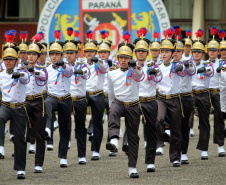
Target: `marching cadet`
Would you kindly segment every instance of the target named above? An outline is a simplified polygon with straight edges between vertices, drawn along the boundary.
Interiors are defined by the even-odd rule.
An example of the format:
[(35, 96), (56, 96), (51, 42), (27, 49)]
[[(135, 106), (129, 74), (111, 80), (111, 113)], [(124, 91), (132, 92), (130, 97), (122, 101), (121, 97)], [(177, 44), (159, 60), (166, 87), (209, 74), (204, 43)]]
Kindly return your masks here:
[(47, 67), (48, 77), (48, 81), (47, 85), (48, 91), (48, 96), (45, 101), (45, 105), (47, 116), (46, 131), (46, 135), (48, 139), (52, 137), (53, 133), (53, 118), (55, 111), (58, 111), (58, 116), (59, 128), (60, 138), (58, 152), (58, 156), (60, 159), (60, 167), (67, 167), (67, 154), (68, 150), (69, 136), (70, 132), (68, 124), (71, 118), (72, 106), (70, 91), (71, 77), (73, 72), (71, 66), (63, 61), (62, 62), (63, 56), (63, 43), (59, 41), (61, 37), (61, 31), (56, 29), (54, 34), (56, 41), (50, 43), (49, 54), (50, 52), (50, 57), (52, 64)]
[(147, 140), (145, 159), (145, 164), (147, 164), (147, 172), (155, 172), (155, 156), (157, 144), (156, 133), (157, 135), (157, 130), (156, 126), (157, 118), (158, 106), (156, 100), (156, 84), (160, 82), (162, 78), (162, 74), (159, 70), (157, 63), (157, 58), (154, 58), (153, 61), (148, 62), (147, 57), (149, 54), (150, 39), (149, 41), (145, 36), (147, 32), (147, 28), (142, 28), (136, 32), (138, 32), (138, 38), (132, 43), (135, 47), (135, 54), (139, 65), (142, 66), (142, 70), (146, 73), (144, 80), (140, 82), (139, 91), (139, 98), (142, 109), (142, 111), (144, 122), (144, 127), (146, 135)]
[(120, 130), (120, 118), (125, 115), (125, 122), (127, 131), (128, 141), (128, 145), (129, 149), (128, 154), (129, 178), (140, 178), (136, 168), (137, 160), (138, 156), (139, 140), (138, 132), (140, 120), (139, 99), (139, 82), (143, 80), (144, 76), (144, 72), (137, 66), (135, 61), (129, 61), (132, 59), (134, 47), (133, 45), (128, 43), (128, 41), (130, 38), (130, 32), (124, 32), (123, 35), (124, 42), (118, 45), (117, 58), (120, 64), (120, 68), (117, 67), (117, 69), (109, 72), (108, 74), (109, 90), (109, 104), (110, 108), (109, 115), (109, 127), (108, 132), (110, 141), (106, 145), (106, 149), (114, 152), (118, 152), (118, 142)]
[(188, 60), (190, 61), (192, 56), (191, 53), (191, 48), (192, 44), (191, 35), (192, 34), (191, 30), (186, 30), (186, 38), (184, 39), (185, 41), (184, 48), (184, 52), (182, 57), (183, 61), (188, 61)]
[[(34, 145), (36, 142), (36, 150), (33, 148), (36, 152), (35, 153), (35, 169), (34, 173), (42, 173), (42, 167), (44, 162), (45, 148), (45, 133), (46, 119), (44, 104), (43, 90), (47, 81), (48, 75), (46, 69), (37, 64), (38, 59), (43, 49), (43, 45), (39, 43), (41, 38), (40, 39), (40, 35), (36, 35), (32, 37), (33, 43), (30, 44), (27, 51), (28, 57), (28, 61), (27, 70), (29, 71), (30, 81), (26, 87), (26, 106), (31, 126), (27, 128), (27, 141)], [(29, 150), (31, 150), (31, 144)]]
[(213, 143), (218, 144), (218, 155), (219, 157), (223, 157), (225, 156), (224, 143), (224, 132), (223, 134), (224, 126), (224, 120), (221, 113), (220, 98), (220, 91), (219, 87), (220, 79), (220, 75), (216, 70), (220, 65), (220, 60), (216, 57), (218, 57), (219, 48), (219, 44), (214, 38), (217, 33), (218, 29), (214, 26), (210, 29), (212, 36), (213, 34), (213, 39), (208, 42), (207, 47), (209, 58), (208, 62), (211, 63), (214, 69), (214, 73), (211, 79), (210, 80), (209, 88), (210, 94), (210, 100), (212, 105), (214, 109), (214, 139)]
[(180, 90), (179, 86), (180, 78), (186, 75), (184, 66), (182, 71), (176, 71), (177, 66), (179, 65), (177, 61), (171, 61), (175, 50), (176, 40), (168, 39), (172, 37), (174, 33), (174, 28), (168, 28), (165, 33), (166, 39), (161, 40), (161, 47), (160, 47), (163, 63), (159, 67), (163, 75), (163, 77), (160, 83), (158, 83), (158, 96), (157, 100), (158, 106), (157, 132), (157, 148), (156, 153), (164, 154), (163, 153), (164, 139), (163, 135), (167, 133), (164, 132), (164, 124), (166, 113), (168, 114), (169, 122), (171, 130), (170, 144), (170, 148), (169, 152), (170, 156), (170, 161), (174, 167), (180, 167), (181, 151), (181, 143), (182, 139), (181, 132), (181, 104), (179, 94)]
[[(185, 41), (184, 48), (184, 52), (182, 57), (183, 61), (192, 61), (193, 59), (192, 60), (191, 50), (192, 42), (193, 42), (191, 38), (191, 34), (192, 34), (191, 30), (186, 30), (186, 38), (183, 40)], [(194, 137), (194, 132), (193, 128), (194, 120), (194, 110), (193, 112), (190, 116), (189, 121), (190, 133), (190, 137)]]
[[(110, 60), (111, 54), (111, 47), (112, 43), (109, 39), (108, 41), (109, 32), (105, 30), (101, 30), (100, 33), (101, 37), (103, 40), (99, 43), (98, 50), (99, 58), (102, 60), (108, 61), (107, 62), (110, 69), (112, 66), (112, 60)], [(106, 72), (105, 77), (105, 79), (103, 88), (105, 97), (105, 107), (107, 115), (107, 119), (109, 119), (109, 108), (108, 91), (108, 81), (107, 76), (108, 74)], [(118, 153), (110, 152), (109, 151), (109, 156), (116, 156), (117, 154)], [(104, 114), (103, 118), (103, 122), (104, 122), (105, 114)], [(109, 139), (107, 136), (107, 141), (109, 141)]]
[(19, 69), (15, 68), (17, 61), (18, 63), (19, 52), (19, 48), (12, 45), (14, 37), (12, 37), (12, 31), (7, 31), (6, 33), (7, 43), (3, 49), (3, 59), (5, 63), (6, 69), (0, 72), (0, 89), (2, 93), (2, 100), (0, 110), (0, 158), (4, 158), (4, 138), (5, 124), (8, 120), (12, 119), (14, 123), (13, 125), (14, 135), (14, 149), (15, 153), (14, 162), (14, 168), (17, 172), (17, 179), (25, 179), (26, 155), (27, 144), (25, 140), (25, 136), (27, 119), (27, 112), (25, 107), (26, 89), (26, 85), (29, 81), (29, 77), (27, 72), (23, 69)]
[[(79, 42), (74, 40), (66, 40), (64, 46), (64, 51), (66, 52), (66, 56), (68, 63), (72, 66), (74, 74), (71, 78), (71, 81), (70, 94), (71, 92), (73, 110), (75, 125), (75, 133), (77, 141), (77, 147), (79, 160), (78, 163), (82, 165), (82, 164), (86, 164), (86, 142), (87, 130), (85, 126), (86, 116), (87, 111), (86, 90), (86, 81), (90, 76), (90, 71), (87, 65), (84, 61), (77, 60), (77, 56), (79, 47)], [(68, 124), (71, 125), (71, 123)]]
[(210, 78), (213, 74), (213, 69), (212, 64), (208, 64), (208, 63), (202, 60), (203, 57), (205, 53), (205, 42), (200, 40), (200, 38), (203, 34), (203, 30), (199, 29), (196, 33), (196, 38), (197, 36), (198, 40), (195, 40), (192, 46), (192, 56), (194, 60), (194, 64), (196, 68), (197, 72), (193, 77), (192, 80), (192, 84), (194, 103), (197, 108), (199, 115), (199, 140), (196, 148), (200, 150), (201, 150), (201, 159), (204, 160), (208, 159), (208, 148), (210, 133), (210, 129), (209, 118), (211, 103), (210, 105), (209, 86), (210, 82)]
[(20, 50), (19, 58), (20, 58), (19, 62), (21, 63), (25, 63), (23, 62), (27, 61), (28, 58), (27, 53), (29, 43), (25, 40), (27, 40), (28, 32), (26, 31), (21, 31), (20, 33), (20, 37), (21, 41), (18, 46)]
[(160, 42), (158, 41), (159, 37), (159, 33), (158, 32), (154, 32), (153, 36), (155, 40), (152, 42), (151, 43), (150, 48), (152, 59), (150, 60), (157, 64), (160, 64), (161, 63), (160, 56)]
[(220, 102), (222, 114), (223, 118), (226, 119), (226, 87), (226, 74), (225, 70), (226, 58), (226, 40), (225, 42), (224, 38), (226, 35), (225, 31), (223, 30), (219, 30), (218, 34), (220, 39), (223, 39), (220, 41), (219, 50), (221, 56), (220, 61), (220, 65), (217, 70), (218, 73), (221, 73), (220, 78)]
[(183, 57), (182, 57), (184, 50), (184, 43), (187, 41), (182, 40), (178, 40), (178, 36), (176, 36), (177, 38), (177, 43), (173, 57), (173, 62), (177, 62), (180, 64), (176, 67), (175, 71), (182, 71), (184, 67), (185, 69), (184, 73), (186, 73), (186, 75), (185, 76), (180, 78), (180, 96), (182, 107), (183, 113), (181, 121), (181, 126), (182, 142), (181, 146), (182, 150), (181, 159), (181, 164), (189, 164), (187, 154), (189, 142), (189, 134), (190, 130), (189, 123), (189, 119), (192, 113), (194, 108), (193, 104), (192, 91), (192, 77), (195, 73), (196, 71), (194, 65), (191, 60), (187, 61), (183, 61)]
[(97, 54), (97, 50), (98, 43), (94, 40), (92, 40), (93, 32), (91, 31), (87, 31), (86, 33), (86, 37), (88, 40), (84, 45), (84, 53), (86, 58), (86, 62), (91, 74), (90, 78), (87, 80), (86, 85), (87, 99), (88, 103), (91, 107), (93, 123), (93, 135), (91, 147), (91, 151), (93, 151), (92, 155), (91, 160), (99, 160), (100, 156), (99, 152), (103, 136), (103, 128), (102, 119), (104, 114), (105, 104), (103, 89), (103, 86), (105, 77), (105, 73), (107, 73), (109, 69), (107, 62), (105, 61), (100, 60), (94, 56)]

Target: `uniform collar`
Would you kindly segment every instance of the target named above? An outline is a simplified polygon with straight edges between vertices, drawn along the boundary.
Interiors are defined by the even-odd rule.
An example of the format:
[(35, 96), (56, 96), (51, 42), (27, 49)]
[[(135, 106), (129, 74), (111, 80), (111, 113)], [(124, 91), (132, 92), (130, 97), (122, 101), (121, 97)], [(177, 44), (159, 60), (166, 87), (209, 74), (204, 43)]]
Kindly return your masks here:
[(12, 71), (8, 71), (6, 68), (6, 73), (10, 75), (13, 73), (13, 69)]

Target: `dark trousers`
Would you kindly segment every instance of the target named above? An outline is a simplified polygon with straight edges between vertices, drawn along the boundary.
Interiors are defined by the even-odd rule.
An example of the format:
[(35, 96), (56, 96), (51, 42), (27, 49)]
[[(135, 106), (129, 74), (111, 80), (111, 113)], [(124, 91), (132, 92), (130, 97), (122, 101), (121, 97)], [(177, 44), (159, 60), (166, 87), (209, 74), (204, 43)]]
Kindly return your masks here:
[(58, 157), (60, 158), (67, 159), (68, 146), (69, 140), (69, 136), (70, 132), (69, 129), (69, 125), (68, 127), (71, 117), (72, 107), (72, 103), (71, 98), (65, 99), (67, 100), (60, 101), (52, 97), (47, 97), (45, 101), (45, 105), (47, 116), (47, 120), (46, 127), (50, 129), (52, 132), (53, 134), (53, 121), (55, 113), (55, 111), (58, 111), (58, 117), (59, 129), (60, 137), (58, 153)]
[(164, 99), (158, 98), (157, 100), (158, 106), (158, 110), (157, 129), (157, 141), (158, 139), (157, 147), (163, 147), (164, 141), (163, 135), (164, 129), (164, 122), (166, 113), (168, 114), (169, 122), (171, 130), (170, 144), (170, 148), (169, 152), (170, 156), (170, 161), (172, 162), (176, 161), (180, 161), (181, 155), (181, 143), (182, 139), (181, 132), (181, 112), (180, 99), (178, 98), (168, 99)]
[[(87, 133), (91, 135), (93, 132), (93, 118), (91, 118), (89, 124), (87, 131)], [(108, 119), (109, 117), (109, 105), (108, 101), (109, 101), (107, 97), (105, 97), (105, 107), (107, 114)], [(104, 123), (104, 120), (101, 121)]]
[(47, 118), (46, 113), (43, 118), (43, 107), (42, 98), (36, 98), (38, 99), (30, 100), (26, 100), (26, 107), (30, 121), (31, 125), (31, 129), (29, 126), (29, 124), (27, 124), (27, 142), (29, 142), (32, 144), (36, 143), (35, 163), (35, 166), (43, 166), (45, 153), (45, 134), (46, 120)]
[(191, 95), (189, 96), (182, 96), (181, 99), (183, 108), (184, 116), (181, 120), (181, 125), (182, 141), (182, 154), (187, 154), (188, 148), (189, 143), (190, 133), (189, 121), (194, 109), (193, 103), (193, 99)]
[(198, 94), (194, 94), (194, 98), (195, 106), (197, 106), (197, 108), (199, 115), (199, 140), (196, 148), (202, 151), (208, 151), (208, 147), (210, 135), (210, 128), (209, 119), (210, 109), (211, 105), (210, 104), (209, 94), (207, 91), (206, 93)]
[(74, 113), (75, 129), (75, 133), (77, 141), (78, 157), (85, 157), (86, 155), (86, 144), (87, 134), (87, 130), (85, 126), (86, 119), (87, 107), (87, 102), (86, 100), (82, 100), (80, 101), (74, 101), (72, 102), (74, 107)]
[(110, 108), (109, 115), (109, 127), (108, 131), (109, 135), (109, 139), (115, 138), (119, 138), (120, 126), (120, 119), (124, 114), (125, 116), (125, 121), (126, 131), (128, 139), (128, 145), (129, 149), (128, 156), (129, 161), (128, 164), (129, 167), (136, 167), (138, 156), (139, 142), (139, 138), (138, 134), (140, 119), (140, 111), (138, 105), (132, 106), (131, 107), (125, 106), (121, 103), (117, 101), (114, 101), (111, 106)]
[(104, 98), (104, 94), (102, 93), (95, 96), (89, 96), (87, 92), (87, 97), (88, 105), (91, 106), (92, 117), (93, 121), (93, 136), (91, 148), (91, 151), (94, 151), (99, 153), (100, 148), (103, 136), (103, 122), (102, 122), (104, 111), (105, 105)]
[(24, 107), (22, 107), (14, 109), (9, 108), (2, 105), (0, 108), (0, 146), (4, 146), (4, 142), (5, 134), (4, 135), (5, 129), (5, 124), (8, 120), (12, 119), (14, 124), (13, 123), (14, 137), (14, 170), (20, 171), (24, 171), (26, 166), (26, 154), (27, 144), (25, 140), (25, 135), (27, 120), (27, 115), (25, 110)]
[(142, 110), (145, 118), (146, 120), (146, 125), (144, 122), (144, 129), (146, 132), (147, 142), (145, 160), (145, 164), (155, 164), (155, 158), (157, 143), (157, 129), (156, 125), (157, 121), (158, 105), (156, 101), (150, 101), (152, 102), (142, 103), (141, 104)]
[(219, 145), (220, 146), (224, 145), (224, 133), (223, 131), (225, 126), (223, 117), (222, 116), (220, 102), (220, 94), (218, 93), (210, 93), (210, 96), (213, 108), (214, 108), (214, 141), (213, 141), (214, 143)]

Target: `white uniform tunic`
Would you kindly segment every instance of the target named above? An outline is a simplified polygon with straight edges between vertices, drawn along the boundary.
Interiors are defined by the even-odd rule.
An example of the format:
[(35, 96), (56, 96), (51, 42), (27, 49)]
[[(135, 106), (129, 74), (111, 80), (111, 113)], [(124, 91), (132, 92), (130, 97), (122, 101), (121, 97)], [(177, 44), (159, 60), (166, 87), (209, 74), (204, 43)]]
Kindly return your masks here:
[[(156, 96), (156, 84), (160, 82), (162, 78), (162, 74), (160, 70), (158, 65), (154, 65), (150, 62), (146, 61), (143, 64), (142, 70), (143, 70), (145, 77), (140, 83), (139, 92), (139, 96), (142, 97), (151, 97)], [(154, 68), (160, 71), (155, 75), (150, 75), (149, 76), (148, 71), (150, 68)]]
[(206, 63), (206, 62), (202, 60), (199, 65), (195, 65), (197, 64), (194, 62), (195, 68), (196, 66), (196, 70), (197, 72), (199, 68), (206, 66), (206, 72), (204, 73), (200, 73), (198, 75), (196, 71), (196, 74), (193, 76), (192, 81), (192, 89), (199, 90), (203, 90), (209, 88), (210, 80), (210, 79), (213, 74), (213, 67), (211, 65), (207, 64)]
[[(144, 72), (140, 69), (131, 70), (133, 69), (131, 68), (128, 69), (130, 70), (122, 71), (121, 68), (118, 68), (118, 69), (111, 71), (108, 74), (108, 90), (109, 102), (109, 106), (111, 106), (111, 104), (114, 100), (116, 98), (121, 101), (124, 102), (133, 102), (139, 99), (139, 81), (143, 80), (144, 76)], [(131, 76), (130, 74), (128, 79), (128, 76), (129, 72), (131, 72)]]
[(77, 59), (74, 66), (72, 66), (73, 70), (73, 72), (77, 69), (81, 69), (83, 71), (83, 75), (73, 74), (71, 78), (71, 83), (70, 92), (72, 97), (81, 97), (86, 96), (86, 82), (88, 78), (89, 80), (90, 74), (91, 76), (90, 72), (89, 68), (88, 68), (86, 63), (83, 61), (79, 61)]
[[(46, 69), (44, 68), (39, 68), (39, 66), (37, 65), (35, 66), (34, 67), (34, 72), (28, 72), (30, 77), (30, 82), (27, 84), (26, 95), (35, 95), (43, 93), (44, 88), (45, 90), (45, 85), (47, 82), (48, 74)], [(40, 74), (34, 74), (38, 72)]]
[[(216, 62), (211, 62), (214, 70), (213, 76), (211, 77), (210, 82), (209, 88), (214, 89), (218, 89), (219, 87), (220, 73), (217, 73), (216, 70), (219, 66), (219, 62), (220, 60), (218, 58), (214, 61)], [(206, 62), (210, 62), (209, 60)]]
[(107, 73), (109, 69), (108, 63), (104, 61), (102, 62), (98, 61), (97, 63), (89, 64), (86, 60), (87, 65), (90, 70), (91, 75), (89, 79), (87, 80), (86, 85), (86, 91), (88, 92), (92, 92), (96, 91), (103, 90), (105, 77), (105, 73)]
[[(21, 78), (17, 79), (12, 79), (12, 74), (8, 74), (4, 68), (4, 70), (0, 72), (0, 87), (2, 94), (2, 101), (10, 103), (20, 103), (25, 102), (26, 94), (26, 84), (29, 83), (29, 77), (28, 73), (24, 70), (19, 70), (15, 68), (14, 68), (13, 72), (19, 72), (24, 75), (19, 77)], [(21, 72), (22, 71), (24, 72)]]
[(53, 63), (46, 68), (48, 73), (48, 80), (47, 85), (48, 93), (54, 96), (58, 97), (65, 96), (70, 93), (70, 89), (71, 81), (70, 77), (72, 76), (73, 70), (72, 72), (72, 67), (68, 64), (66, 64), (66, 68), (64, 70), (61, 66), (54, 68), (53, 67)]

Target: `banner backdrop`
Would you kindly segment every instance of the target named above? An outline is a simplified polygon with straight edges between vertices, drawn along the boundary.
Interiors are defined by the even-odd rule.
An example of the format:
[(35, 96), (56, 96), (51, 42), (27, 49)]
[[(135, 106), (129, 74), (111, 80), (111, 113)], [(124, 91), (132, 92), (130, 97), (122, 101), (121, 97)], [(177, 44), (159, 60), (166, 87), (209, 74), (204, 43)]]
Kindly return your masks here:
[(74, 30), (78, 30), (80, 34), (79, 38), (82, 42), (86, 41), (84, 35), (87, 30), (94, 30), (94, 39), (101, 42), (99, 31), (103, 29), (110, 31), (109, 37), (112, 41), (112, 55), (116, 53), (117, 46), (122, 40), (122, 32), (128, 30), (132, 35), (132, 42), (136, 37), (136, 31), (143, 27), (147, 28), (148, 32), (146, 38), (153, 40), (153, 32), (160, 32), (160, 40), (164, 38), (163, 33), (164, 30), (170, 27), (170, 23), (168, 15), (162, 0), (72, 0), (48, 0), (44, 7), (39, 20), (37, 31), (41, 31), (45, 33), (45, 37), (44, 41), (48, 43), (55, 40), (54, 37), (54, 30), (61, 30), (62, 36), (62, 41), (66, 40), (68, 39), (67, 32), (67, 27), (73, 27)]

